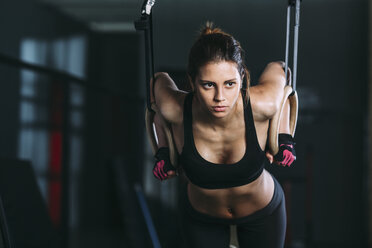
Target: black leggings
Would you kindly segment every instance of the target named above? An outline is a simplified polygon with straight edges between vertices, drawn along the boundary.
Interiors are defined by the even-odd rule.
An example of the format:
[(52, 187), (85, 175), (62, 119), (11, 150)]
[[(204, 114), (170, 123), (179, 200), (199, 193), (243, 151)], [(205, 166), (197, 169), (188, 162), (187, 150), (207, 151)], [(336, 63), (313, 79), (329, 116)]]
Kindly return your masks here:
[(188, 199), (186, 189), (183, 199), (182, 206), (183, 206), (181, 217), (181, 228), (184, 242), (188, 248), (206, 248), (210, 247), (217, 248), (228, 248), (230, 240), (230, 225), (236, 225), (239, 245), (240, 248), (282, 248), (284, 244), (286, 225), (286, 216), (284, 196), (283, 190), (277, 181), (273, 176), (275, 187), (273, 197), (268, 205), (248, 216), (234, 219), (226, 219), (214, 217), (197, 211), (192, 207)]

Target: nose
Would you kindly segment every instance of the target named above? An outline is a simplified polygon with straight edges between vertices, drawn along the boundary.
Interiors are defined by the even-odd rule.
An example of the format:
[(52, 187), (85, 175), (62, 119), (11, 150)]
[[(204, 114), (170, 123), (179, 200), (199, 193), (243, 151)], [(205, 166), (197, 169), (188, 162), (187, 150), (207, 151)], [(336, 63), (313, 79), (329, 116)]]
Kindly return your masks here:
[(215, 93), (214, 97), (214, 101), (219, 102), (225, 101), (224, 93), (222, 88), (217, 87)]

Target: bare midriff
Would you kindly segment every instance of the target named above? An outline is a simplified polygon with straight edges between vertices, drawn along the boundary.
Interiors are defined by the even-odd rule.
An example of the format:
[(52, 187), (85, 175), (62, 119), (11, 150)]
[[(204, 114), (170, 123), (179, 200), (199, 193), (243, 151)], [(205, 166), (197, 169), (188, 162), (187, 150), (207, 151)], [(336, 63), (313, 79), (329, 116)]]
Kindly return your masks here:
[(264, 170), (262, 174), (254, 181), (248, 184), (242, 186), (220, 189), (206, 189), (195, 185), (190, 182), (188, 184), (188, 198), (193, 208), (197, 211), (214, 217), (230, 219), (238, 218), (247, 216), (267, 206), (273, 197), (274, 189), (274, 183), (271, 175), (265, 170)]

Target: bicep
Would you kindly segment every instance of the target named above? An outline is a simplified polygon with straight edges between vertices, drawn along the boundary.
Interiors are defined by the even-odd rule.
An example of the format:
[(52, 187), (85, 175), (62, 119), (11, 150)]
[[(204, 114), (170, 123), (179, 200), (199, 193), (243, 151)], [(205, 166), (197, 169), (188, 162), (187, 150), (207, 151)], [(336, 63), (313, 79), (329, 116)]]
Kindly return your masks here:
[(154, 86), (154, 95), (156, 104), (159, 110), (161, 115), (170, 123), (178, 123), (182, 122), (183, 116), (183, 102), (186, 92), (179, 90), (173, 80), (169, 76), (169, 75), (164, 73), (160, 74)]
[(258, 121), (265, 121), (272, 118), (275, 114), (278, 109), (278, 105), (275, 102), (270, 95), (266, 94), (263, 88), (257, 85), (250, 88), (250, 99), (252, 108), (252, 112), (254, 116), (254, 119)]
[(250, 93), (252, 108), (257, 117), (262, 120), (271, 119), (280, 108), (281, 103), (284, 95), (284, 88), (286, 84), (285, 75), (281, 64), (277, 62), (272, 63), (268, 64), (261, 76), (257, 85), (250, 88)]

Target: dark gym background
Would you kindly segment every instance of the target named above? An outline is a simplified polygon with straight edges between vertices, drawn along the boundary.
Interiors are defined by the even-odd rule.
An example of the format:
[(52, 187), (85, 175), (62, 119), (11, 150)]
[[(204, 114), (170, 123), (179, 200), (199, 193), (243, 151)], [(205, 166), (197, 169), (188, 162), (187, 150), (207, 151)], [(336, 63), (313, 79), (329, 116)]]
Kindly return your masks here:
[[(144, 129), (145, 80), (143, 35), (134, 31), (133, 21), (139, 18), (142, 0), (2, 0), (0, 4), (0, 208), (1, 225), (0, 247), (61, 247), (65, 248), (102, 247), (153, 247), (134, 187), (140, 185), (144, 193), (162, 247), (180, 247), (176, 216), (177, 206), (178, 179), (160, 183), (151, 174), (153, 160)], [(298, 73), (298, 89), (300, 104), (297, 132), (297, 161), (291, 169), (269, 168), (283, 185), (287, 197), (288, 223), (286, 247), (298, 248), (307, 247), (372, 247), (370, 198), (371, 199), (371, 137), (370, 70), (370, 3), (366, 0), (303, 0), (301, 8), (301, 18)], [(246, 62), (255, 83), (267, 62), (284, 59), (286, 8), (287, 0), (220, 0), (157, 0), (153, 11), (156, 70), (168, 71), (177, 79), (182, 80), (186, 66), (188, 51), (201, 25), (208, 20), (235, 36), (246, 50)]]

